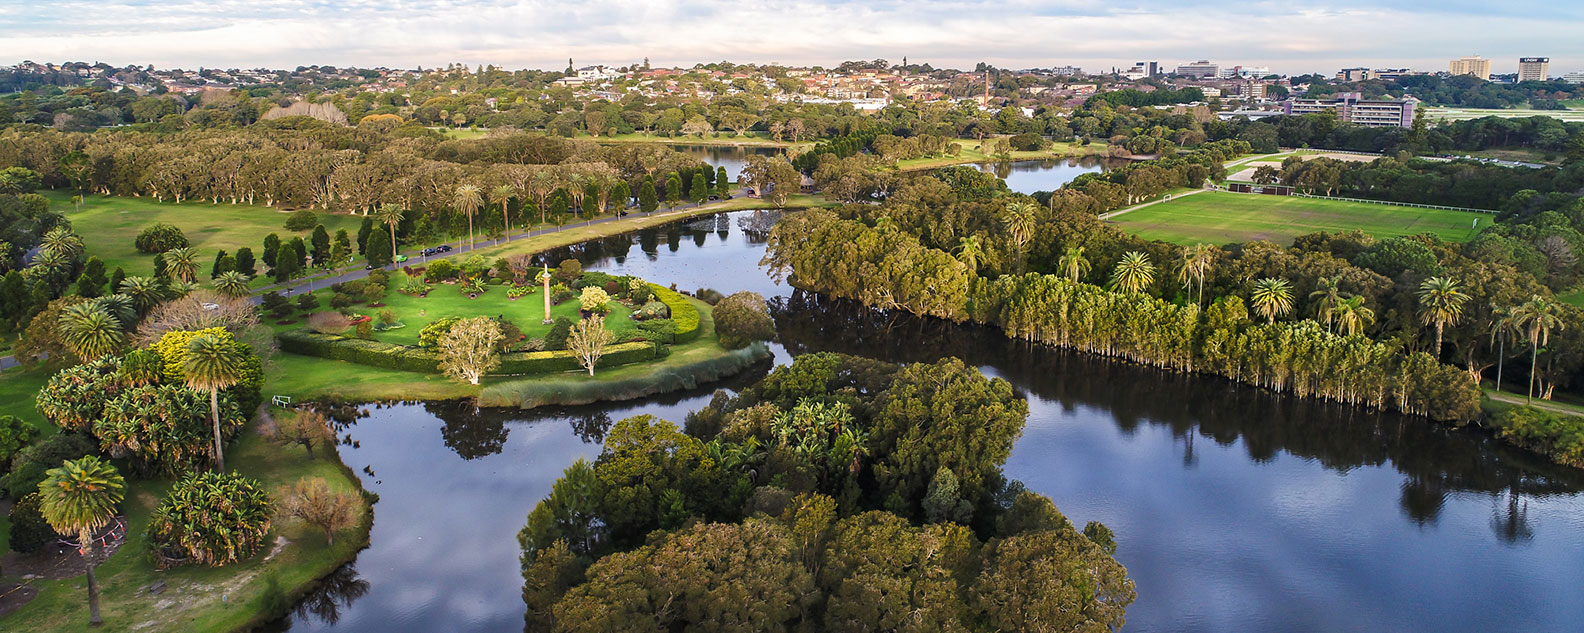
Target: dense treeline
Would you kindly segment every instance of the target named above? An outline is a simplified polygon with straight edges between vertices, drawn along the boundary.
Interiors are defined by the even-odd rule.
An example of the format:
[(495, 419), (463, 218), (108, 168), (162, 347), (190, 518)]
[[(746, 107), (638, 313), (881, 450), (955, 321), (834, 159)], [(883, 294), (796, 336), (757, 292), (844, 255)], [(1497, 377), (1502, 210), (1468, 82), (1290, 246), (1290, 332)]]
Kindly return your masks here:
[(1446, 76), (1434, 75), (1410, 75), (1391, 80), (1372, 80), (1350, 84), (1332, 84), (1320, 77), (1310, 86), (1309, 93), (1313, 95), (1325, 95), (1346, 91), (1359, 91), (1368, 98), (1399, 98), (1409, 94), (1427, 104), (1476, 108), (1504, 108), (1565, 109), (1558, 101), (1576, 98), (1583, 94), (1579, 86), (1562, 80), (1530, 81), (1519, 83), (1498, 83), (1467, 75)]
[(520, 535), (529, 630), (586, 631), (674, 630), (723, 627), (759, 631), (832, 630), (893, 630), (920, 618), (932, 629), (966, 631), (1031, 630), (1115, 630), (1134, 596), (1133, 584), (1113, 557), (1116, 545), (1109, 529), (1096, 522), (1078, 530), (1045, 498), (1005, 479), (1000, 470), (1027, 415), (1027, 405), (1004, 380), (988, 378), (956, 359), (905, 366), (819, 352), (803, 355), (734, 397), (720, 391), (709, 406), (688, 416), (685, 434), (670, 422), (643, 415), (614, 424), (596, 461), (573, 464), (530, 514)]
[(1100, 93), (1089, 97), (1084, 107), (1091, 107), (1104, 103), (1113, 107), (1120, 106), (1138, 107), (1203, 102), (1205, 98), (1202, 89), (1190, 87), (1182, 89), (1159, 89), (1148, 92), (1131, 89)]

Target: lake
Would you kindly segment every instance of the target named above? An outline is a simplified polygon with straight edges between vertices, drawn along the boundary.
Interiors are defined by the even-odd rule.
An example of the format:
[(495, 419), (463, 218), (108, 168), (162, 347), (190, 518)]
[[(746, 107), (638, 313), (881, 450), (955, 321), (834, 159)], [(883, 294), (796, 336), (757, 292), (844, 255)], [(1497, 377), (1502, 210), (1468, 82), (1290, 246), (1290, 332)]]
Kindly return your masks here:
[[(773, 346), (778, 364), (807, 351), (839, 351), (906, 363), (955, 356), (1009, 381), (1030, 401), (1028, 423), (1006, 466), (1006, 475), (1051, 498), (1075, 524), (1101, 520), (1115, 532), (1121, 561), (1137, 584), (1138, 599), (1128, 610), (1126, 630), (1160, 632), (1265, 631), (1573, 631), (1584, 621), (1584, 475), (1495, 442), (1478, 430), (1454, 430), (1418, 419), (1283, 397), (1218, 379), (1177, 375), (1011, 341), (991, 329), (875, 313), (852, 304), (798, 292), (777, 283), (757, 266), (774, 213), (737, 211), (566, 248), (551, 258), (578, 257), (591, 269), (639, 276), (683, 289), (754, 290), (772, 299), (780, 340)], [(370, 633), (414, 633), (439, 630), (514, 633), (524, 627), (516, 531), (564, 468), (580, 456), (593, 459), (611, 422), (644, 412), (675, 421), (708, 402), (714, 387), (635, 402), (529, 411), (483, 410), (456, 401), (368, 407), (366, 415), (343, 430), (342, 458), (378, 495), (370, 547), (277, 629)], [(721, 386), (737, 389), (763, 374), (763, 368)]]
[(668, 147), (698, 159), (714, 167), (725, 167), (730, 178), (736, 181), (749, 157), (754, 155), (769, 156), (781, 155), (782, 151), (777, 147), (749, 146), (712, 145), (703, 144), (698, 145), (673, 144)]
[(1030, 194), (1039, 191), (1054, 191), (1082, 174), (1103, 171), (1127, 162), (1114, 159), (1105, 159), (1093, 155), (1074, 158), (1014, 161), (974, 164), (981, 171), (994, 174), (1006, 181), (1009, 190), (1019, 193)]

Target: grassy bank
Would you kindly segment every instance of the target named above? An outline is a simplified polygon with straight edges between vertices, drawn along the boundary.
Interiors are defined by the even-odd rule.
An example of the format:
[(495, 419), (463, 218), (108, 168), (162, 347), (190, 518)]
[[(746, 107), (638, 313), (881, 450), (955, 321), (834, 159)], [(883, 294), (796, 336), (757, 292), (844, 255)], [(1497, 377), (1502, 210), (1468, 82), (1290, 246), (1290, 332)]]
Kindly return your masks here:
[[(308, 237), (309, 231), (297, 233), (283, 229), (287, 214), (271, 208), (252, 205), (211, 204), (206, 201), (187, 201), (180, 204), (158, 202), (150, 198), (134, 198), (88, 195), (80, 211), (71, 201), (72, 191), (43, 191), (43, 195), (50, 200), (52, 209), (70, 219), (74, 231), (81, 235), (88, 253), (102, 259), (109, 271), (121, 266), (128, 275), (152, 275), (154, 256), (138, 252), (133, 242), (141, 228), (157, 223), (171, 224), (180, 228), (199, 254), (200, 276), (206, 279), (217, 250), (224, 249), (231, 253), (244, 246), (252, 248), (257, 257), (262, 257), (263, 238), (270, 233), (278, 233), (285, 242), (296, 236)], [(355, 236), (362, 218), (348, 215), (319, 213), (319, 220), (333, 236), (338, 229), (345, 229)]]
[(1469, 240), (1478, 231), (1471, 226), (1477, 221), (1480, 227), (1489, 225), (1494, 217), (1487, 214), (1324, 199), (1211, 192), (1205, 192), (1138, 209), (1117, 217), (1114, 221), (1118, 226), (1142, 237), (1186, 244), (1203, 242), (1220, 243), (1242, 242), (1259, 239), (1286, 244), (1297, 236), (1318, 231), (1344, 231), (1358, 229), (1379, 238), (1427, 233), (1433, 233), (1453, 243)]
[[(360, 527), (341, 534), (333, 545), (328, 545), (322, 532), (293, 521), (276, 520), (269, 538), (273, 549), (241, 563), (221, 568), (188, 566), (161, 571), (152, 564), (143, 534), (150, 515), (173, 483), (168, 480), (130, 480), (124, 510), (128, 537), (126, 543), (97, 570), (104, 621), (103, 631), (231, 631), (248, 629), (281, 615), (279, 609), (322, 577), (353, 558), (366, 544), (370, 522), (367, 513)], [(299, 447), (284, 448), (261, 437), (256, 420), (228, 450), (228, 466), (262, 482), (267, 490), (276, 491), (304, 477), (322, 477), (338, 490), (358, 490), (360, 484), (335, 455), (319, 450), (313, 460)], [(34, 581), (39, 594), (30, 602), (0, 620), (0, 629), (15, 633), (88, 630), (85, 577)], [(24, 403), (7, 398), (2, 406), (9, 414), (21, 404), (32, 406), (31, 396)], [(148, 587), (163, 582), (164, 590), (151, 594)]]

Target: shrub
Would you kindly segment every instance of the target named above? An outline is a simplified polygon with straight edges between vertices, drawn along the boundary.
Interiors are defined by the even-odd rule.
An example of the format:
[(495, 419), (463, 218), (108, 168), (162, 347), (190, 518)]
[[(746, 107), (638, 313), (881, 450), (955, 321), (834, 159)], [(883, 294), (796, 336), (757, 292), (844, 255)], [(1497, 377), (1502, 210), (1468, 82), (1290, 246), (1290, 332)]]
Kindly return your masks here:
[(383, 269), (375, 269), (368, 272), (366, 279), (369, 284), (374, 284), (389, 287), (389, 272)]
[(565, 259), (556, 268), (554, 272), (554, 279), (560, 283), (568, 284), (581, 277), (583, 272), (581, 262), (576, 259)]
[(346, 308), (356, 303), (356, 300), (350, 295), (342, 293), (335, 293), (332, 297), (329, 303), (330, 307), (336, 309)]
[(365, 291), (367, 283), (365, 280), (353, 280), (331, 285), (331, 292), (338, 294), (345, 294), (355, 296), (362, 295)]
[(341, 334), (351, 326), (350, 319), (336, 312), (320, 312), (310, 316), (307, 321), (307, 328), (316, 332), (330, 334)]
[(579, 295), (568, 287), (562, 284), (554, 284), (551, 288), (552, 303), (558, 305)]
[(546, 350), (564, 350), (573, 324), (572, 320), (565, 317), (557, 317), (544, 338)]
[(459, 272), (454, 264), (449, 259), (440, 259), (432, 262), (424, 272), (423, 281), (431, 283), (455, 278)]
[(525, 285), (526, 286), (512, 286), (508, 288), (507, 293), (508, 297), (513, 298), (518, 298), (532, 294), (533, 294), (537, 291), (537, 287)]
[(398, 323), (398, 315), (394, 310), (388, 309), (379, 311), (378, 316), (380, 324), (388, 327)]
[(419, 346), (425, 348), (433, 348), (437, 346), (439, 341), (460, 319), (459, 317), (443, 317), (433, 321), (422, 328), (419, 335)]
[(468, 276), (473, 277), (484, 277), (489, 272), (490, 268), (489, 262), (481, 255), (474, 254), (465, 259), (460, 267), (462, 272)]
[[(142, 474), (169, 476), (193, 470), (212, 462), (213, 441), (209, 396), (179, 384), (165, 384), (128, 389), (106, 404), (103, 418), (94, 423), (93, 432), (103, 449), (114, 455), (128, 457), (134, 470)], [(228, 392), (222, 392), (219, 400), (222, 437), (234, 437), (244, 425), (246, 418)]]
[(370, 283), (363, 288), (362, 296), (365, 301), (371, 304), (379, 303), (387, 295), (387, 288), (384, 284)]
[(722, 345), (729, 349), (741, 348), (752, 342), (768, 340), (775, 336), (775, 327), (763, 296), (757, 293), (744, 291), (736, 293), (720, 301), (714, 308), (714, 316), (716, 331)]
[(695, 293), (695, 297), (704, 302), (712, 306), (718, 303), (724, 298), (723, 294), (715, 290), (706, 288), (700, 288)]
[(291, 313), (292, 309), (290, 300), (276, 291), (272, 291), (262, 296), (261, 303), (263, 309), (279, 318), (283, 318)]
[(628, 286), (628, 299), (635, 305), (644, 305), (651, 301), (652, 293), (647, 283), (641, 279), (635, 278), (630, 278)]
[(355, 327), (356, 336), (360, 339), (369, 340), (373, 338), (373, 333), (374, 329), (372, 320), (362, 320), (357, 323)]
[(38, 430), (21, 419), (11, 415), (0, 415), (0, 473), (5, 470), (13, 457), (38, 437)]
[(412, 296), (425, 296), (434, 289), (431, 285), (424, 283), (416, 278), (409, 278), (403, 285), (400, 290), (403, 293)]
[(581, 309), (586, 312), (603, 314), (609, 311), (610, 295), (604, 290), (600, 288), (590, 286), (583, 288), (579, 300)]
[(59, 536), (41, 515), (40, 508), (40, 496), (35, 487), (34, 491), (21, 497), (9, 512), (10, 526), (9, 546), (11, 550), (24, 554), (36, 551)]
[(466, 295), (474, 295), (483, 293), (487, 291), (485, 284), (481, 278), (477, 276), (468, 276), (462, 280), (459, 286), (459, 293)]
[(157, 223), (141, 230), (135, 239), (135, 246), (138, 251), (148, 254), (162, 253), (177, 248), (186, 248), (191, 244), (178, 227), (164, 223)]
[(275, 509), (274, 504), (260, 482), (232, 473), (191, 473), (179, 481), (150, 516), (146, 534), (152, 546), (151, 551), (161, 568), (188, 563), (222, 566), (252, 557), (264, 548)]
[(595, 287), (607, 289), (607, 292), (613, 296), (617, 294), (617, 291), (612, 291), (607, 288), (608, 284), (615, 282), (619, 283), (620, 278), (603, 272), (593, 271), (584, 272), (570, 285), (576, 289), (581, 289), (587, 287)]
[(1497, 415), (1495, 421), (1501, 437), (1518, 445), (1549, 456), (1558, 462), (1578, 467), (1584, 467), (1584, 420), (1574, 416), (1561, 416), (1542, 410), (1529, 407), (1517, 407)]
[(636, 321), (642, 321), (652, 319), (665, 319), (669, 318), (670, 312), (668, 307), (664, 303), (657, 301), (649, 301), (636, 310), (631, 313), (630, 318)]
[(317, 216), (311, 209), (303, 209), (291, 213), (285, 221), (284, 226), (287, 230), (294, 231), (306, 231), (311, 230), (319, 224)]
[(306, 293), (298, 296), (296, 300), (296, 305), (298, 310), (304, 312), (312, 312), (320, 307), (320, 302), (317, 296), (311, 293)]
[(701, 334), (700, 321), (700, 316), (696, 307), (680, 294), (673, 290), (656, 285), (650, 284), (651, 289), (657, 298), (666, 305), (670, 312), (670, 318), (676, 323), (676, 343), (682, 343), (694, 340)]
[(675, 342), (676, 326), (675, 322), (669, 319), (660, 318), (641, 321), (638, 326), (640, 331), (644, 333), (649, 339), (662, 344), (671, 344)]
[(421, 348), (367, 340), (354, 339), (336, 335), (314, 333), (307, 330), (292, 330), (276, 335), (282, 350), (287, 352), (355, 363), (375, 367), (405, 371), (429, 373), (438, 373), (438, 357), (434, 352)]

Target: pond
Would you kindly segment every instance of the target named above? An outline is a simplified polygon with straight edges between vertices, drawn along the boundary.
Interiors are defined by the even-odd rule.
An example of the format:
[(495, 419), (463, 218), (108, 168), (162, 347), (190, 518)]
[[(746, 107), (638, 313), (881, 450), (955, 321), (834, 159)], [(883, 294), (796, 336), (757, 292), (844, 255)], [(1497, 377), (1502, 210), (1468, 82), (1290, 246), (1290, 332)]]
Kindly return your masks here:
[(1073, 158), (1030, 160), (989, 163), (981, 163), (974, 165), (982, 171), (994, 174), (1004, 180), (1010, 190), (1017, 193), (1032, 194), (1038, 191), (1054, 191), (1080, 175), (1107, 170), (1127, 162), (1091, 156)]
[(767, 156), (781, 155), (782, 151), (775, 147), (752, 146), (712, 145), (703, 144), (699, 145), (672, 144), (667, 146), (675, 150), (696, 158), (714, 167), (725, 167), (730, 178), (735, 181), (741, 172), (749, 157), (754, 155)]
[[(753, 290), (772, 298), (780, 340), (774, 347), (778, 364), (807, 351), (839, 351), (906, 363), (956, 356), (1010, 382), (1029, 399), (1029, 421), (1006, 466), (1007, 475), (1052, 498), (1073, 522), (1103, 521), (1116, 533), (1119, 558), (1137, 584), (1138, 598), (1128, 611), (1128, 631), (1330, 631), (1575, 630), (1583, 618), (1584, 476), (1499, 444), (1477, 430), (1452, 430), (1417, 419), (1284, 398), (1222, 380), (1178, 375), (1012, 342), (993, 330), (877, 313), (779, 286), (757, 266), (772, 213), (738, 211), (580, 245), (551, 257), (579, 256), (592, 269), (637, 275), (684, 289)], [(484, 410), (453, 402), (380, 406), (346, 429), (342, 456), (378, 495), (370, 548), (278, 629), (367, 633), (438, 631), (516, 632), (524, 627), (516, 531), (562, 470), (579, 457), (594, 457), (611, 422), (644, 412), (678, 422), (708, 401), (711, 388), (636, 402), (527, 412)], [(723, 386), (737, 389), (762, 375), (762, 369)]]

